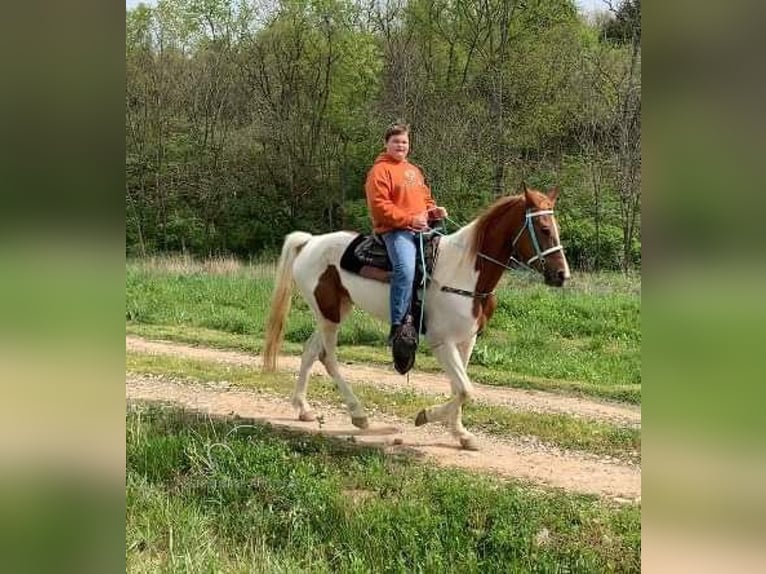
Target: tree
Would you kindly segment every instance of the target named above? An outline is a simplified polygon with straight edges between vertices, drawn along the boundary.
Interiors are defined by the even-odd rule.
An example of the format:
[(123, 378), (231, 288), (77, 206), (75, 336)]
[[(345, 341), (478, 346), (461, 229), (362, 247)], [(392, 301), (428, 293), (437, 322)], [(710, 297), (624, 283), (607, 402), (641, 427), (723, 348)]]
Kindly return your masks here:
[(622, 230), (624, 265), (640, 226), (640, 48), (636, 1), (615, 9), (622, 28), (580, 20), (572, 0), (389, 0), (382, 2), (344, 0), (159, 0), (155, 8), (140, 7), (128, 12), (126, 22), (126, 198), (128, 250), (133, 253), (185, 250), (200, 254), (233, 253), (244, 256), (276, 248), (284, 234), (299, 227), (316, 233), (367, 224), (363, 190), (364, 177), (379, 149), (384, 127), (397, 119), (412, 123), (412, 160), (422, 166), (440, 203), (447, 205), (454, 219), (466, 222), (498, 195), (514, 192), (522, 178), (540, 187), (564, 181), (568, 187), (560, 205), (561, 215), (571, 221), (584, 260), (612, 266), (615, 229)]

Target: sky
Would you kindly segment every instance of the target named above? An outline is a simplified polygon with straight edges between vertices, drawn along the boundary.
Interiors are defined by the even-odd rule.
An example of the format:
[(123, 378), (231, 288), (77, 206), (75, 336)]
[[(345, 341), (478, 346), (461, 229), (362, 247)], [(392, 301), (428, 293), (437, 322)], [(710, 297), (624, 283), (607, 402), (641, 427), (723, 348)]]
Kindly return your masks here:
[[(602, 10), (606, 8), (606, 6), (603, 0), (575, 0), (577, 5), (586, 12), (591, 12), (595, 10)], [(126, 0), (126, 8), (133, 8), (143, 1), (146, 5), (154, 5), (157, 0)]]

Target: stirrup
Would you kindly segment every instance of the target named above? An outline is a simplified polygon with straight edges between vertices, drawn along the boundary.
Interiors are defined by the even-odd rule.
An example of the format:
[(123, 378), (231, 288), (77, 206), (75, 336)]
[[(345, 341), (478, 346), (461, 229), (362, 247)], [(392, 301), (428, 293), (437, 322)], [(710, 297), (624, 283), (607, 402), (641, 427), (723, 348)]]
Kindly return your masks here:
[(417, 348), (418, 348), (418, 334), (413, 324), (412, 317), (408, 315), (405, 319), (404, 323), (396, 328), (392, 340), (392, 356), (395, 368), (397, 372), (403, 375), (407, 373), (414, 366)]

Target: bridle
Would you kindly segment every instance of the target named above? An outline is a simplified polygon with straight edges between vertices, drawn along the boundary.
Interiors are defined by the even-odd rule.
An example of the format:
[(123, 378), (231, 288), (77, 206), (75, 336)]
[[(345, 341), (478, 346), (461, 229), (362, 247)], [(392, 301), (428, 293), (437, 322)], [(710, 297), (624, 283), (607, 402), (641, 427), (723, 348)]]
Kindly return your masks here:
[[(548, 209), (534, 211), (526, 209), (524, 222), (511, 244), (511, 254), (506, 264), (478, 251), (477, 256), (496, 264), (508, 270), (516, 270), (519, 266), (535, 272), (531, 266), (535, 261), (540, 260), (543, 270), (545, 269), (545, 258), (552, 254), (564, 250), (558, 231), (558, 227), (554, 218), (553, 222), (556, 229), (556, 236), (557, 244), (545, 250), (541, 250), (539, 241), (534, 226), (534, 218), (546, 215), (554, 216), (554, 210)], [(516, 258), (513, 254), (518, 253), (517, 244), (523, 234), (527, 229), (530, 235), (531, 242), (535, 250), (535, 254), (525, 262)], [(468, 291), (447, 286), (442, 286), (440, 290), (466, 296), (478, 298), (484, 300), (494, 292), (485, 293)], [(459, 226), (457, 223), (447, 218), (452, 223)], [(517, 267), (510, 266), (513, 262)]]
[[(563, 249), (558, 232), (558, 228), (554, 220), (554, 226), (556, 226), (556, 234), (557, 244), (545, 250), (541, 250), (540, 245), (534, 225), (533, 218), (545, 215), (549, 215), (553, 216), (554, 212), (550, 209), (534, 211), (527, 209), (525, 215), (525, 220), (511, 244), (511, 254), (506, 264), (480, 252), (476, 255), (494, 263), (509, 270), (513, 270), (518, 267), (522, 267), (532, 271), (535, 270), (530, 266), (539, 259), (544, 270), (545, 266), (545, 258), (550, 255), (559, 251), (563, 251)], [(517, 245), (519, 240), (525, 231), (529, 231), (531, 242), (535, 250), (535, 254), (525, 262), (515, 257), (514, 254), (518, 253)], [(512, 267), (510, 263), (514, 263), (517, 267)]]

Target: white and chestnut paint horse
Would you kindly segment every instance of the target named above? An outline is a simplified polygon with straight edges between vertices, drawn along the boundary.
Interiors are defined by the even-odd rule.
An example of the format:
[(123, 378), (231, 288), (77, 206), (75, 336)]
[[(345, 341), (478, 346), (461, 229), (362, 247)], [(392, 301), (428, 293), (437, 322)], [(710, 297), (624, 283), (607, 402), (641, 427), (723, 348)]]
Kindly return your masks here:
[[(474, 450), (478, 448), (475, 437), (462, 425), (462, 406), (472, 396), (473, 387), (466, 370), (478, 333), (490, 318), (496, 306), (494, 290), (510, 262), (522, 263), (542, 273), (546, 284), (559, 287), (570, 277), (570, 271), (561, 244), (553, 211), (558, 193), (555, 188), (545, 193), (527, 188), (523, 194), (501, 198), (477, 218), (454, 233), (440, 237), (438, 256), (425, 294), (426, 338), (433, 354), (445, 371), (451, 386), (451, 399), (443, 404), (420, 411), (415, 421), (416, 426), (435, 421), (444, 422), (463, 448)], [(340, 373), (336, 353), (338, 328), (355, 304), (386, 323), (389, 318), (389, 284), (341, 270), (339, 262), (347, 246), (358, 234), (342, 231), (322, 235), (294, 232), (286, 236), (277, 269), (276, 283), (265, 333), (264, 370), (273, 372), (280, 349), (290, 305), (293, 279), (314, 314), (318, 326), (305, 345), (292, 401), (302, 422), (314, 420), (315, 416), (306, 399), (309, 372), (315, 361), (320, 360), (334, 381), (351, 415), (351, 424), (363, 429), (369, 426), (364, 408)]]

